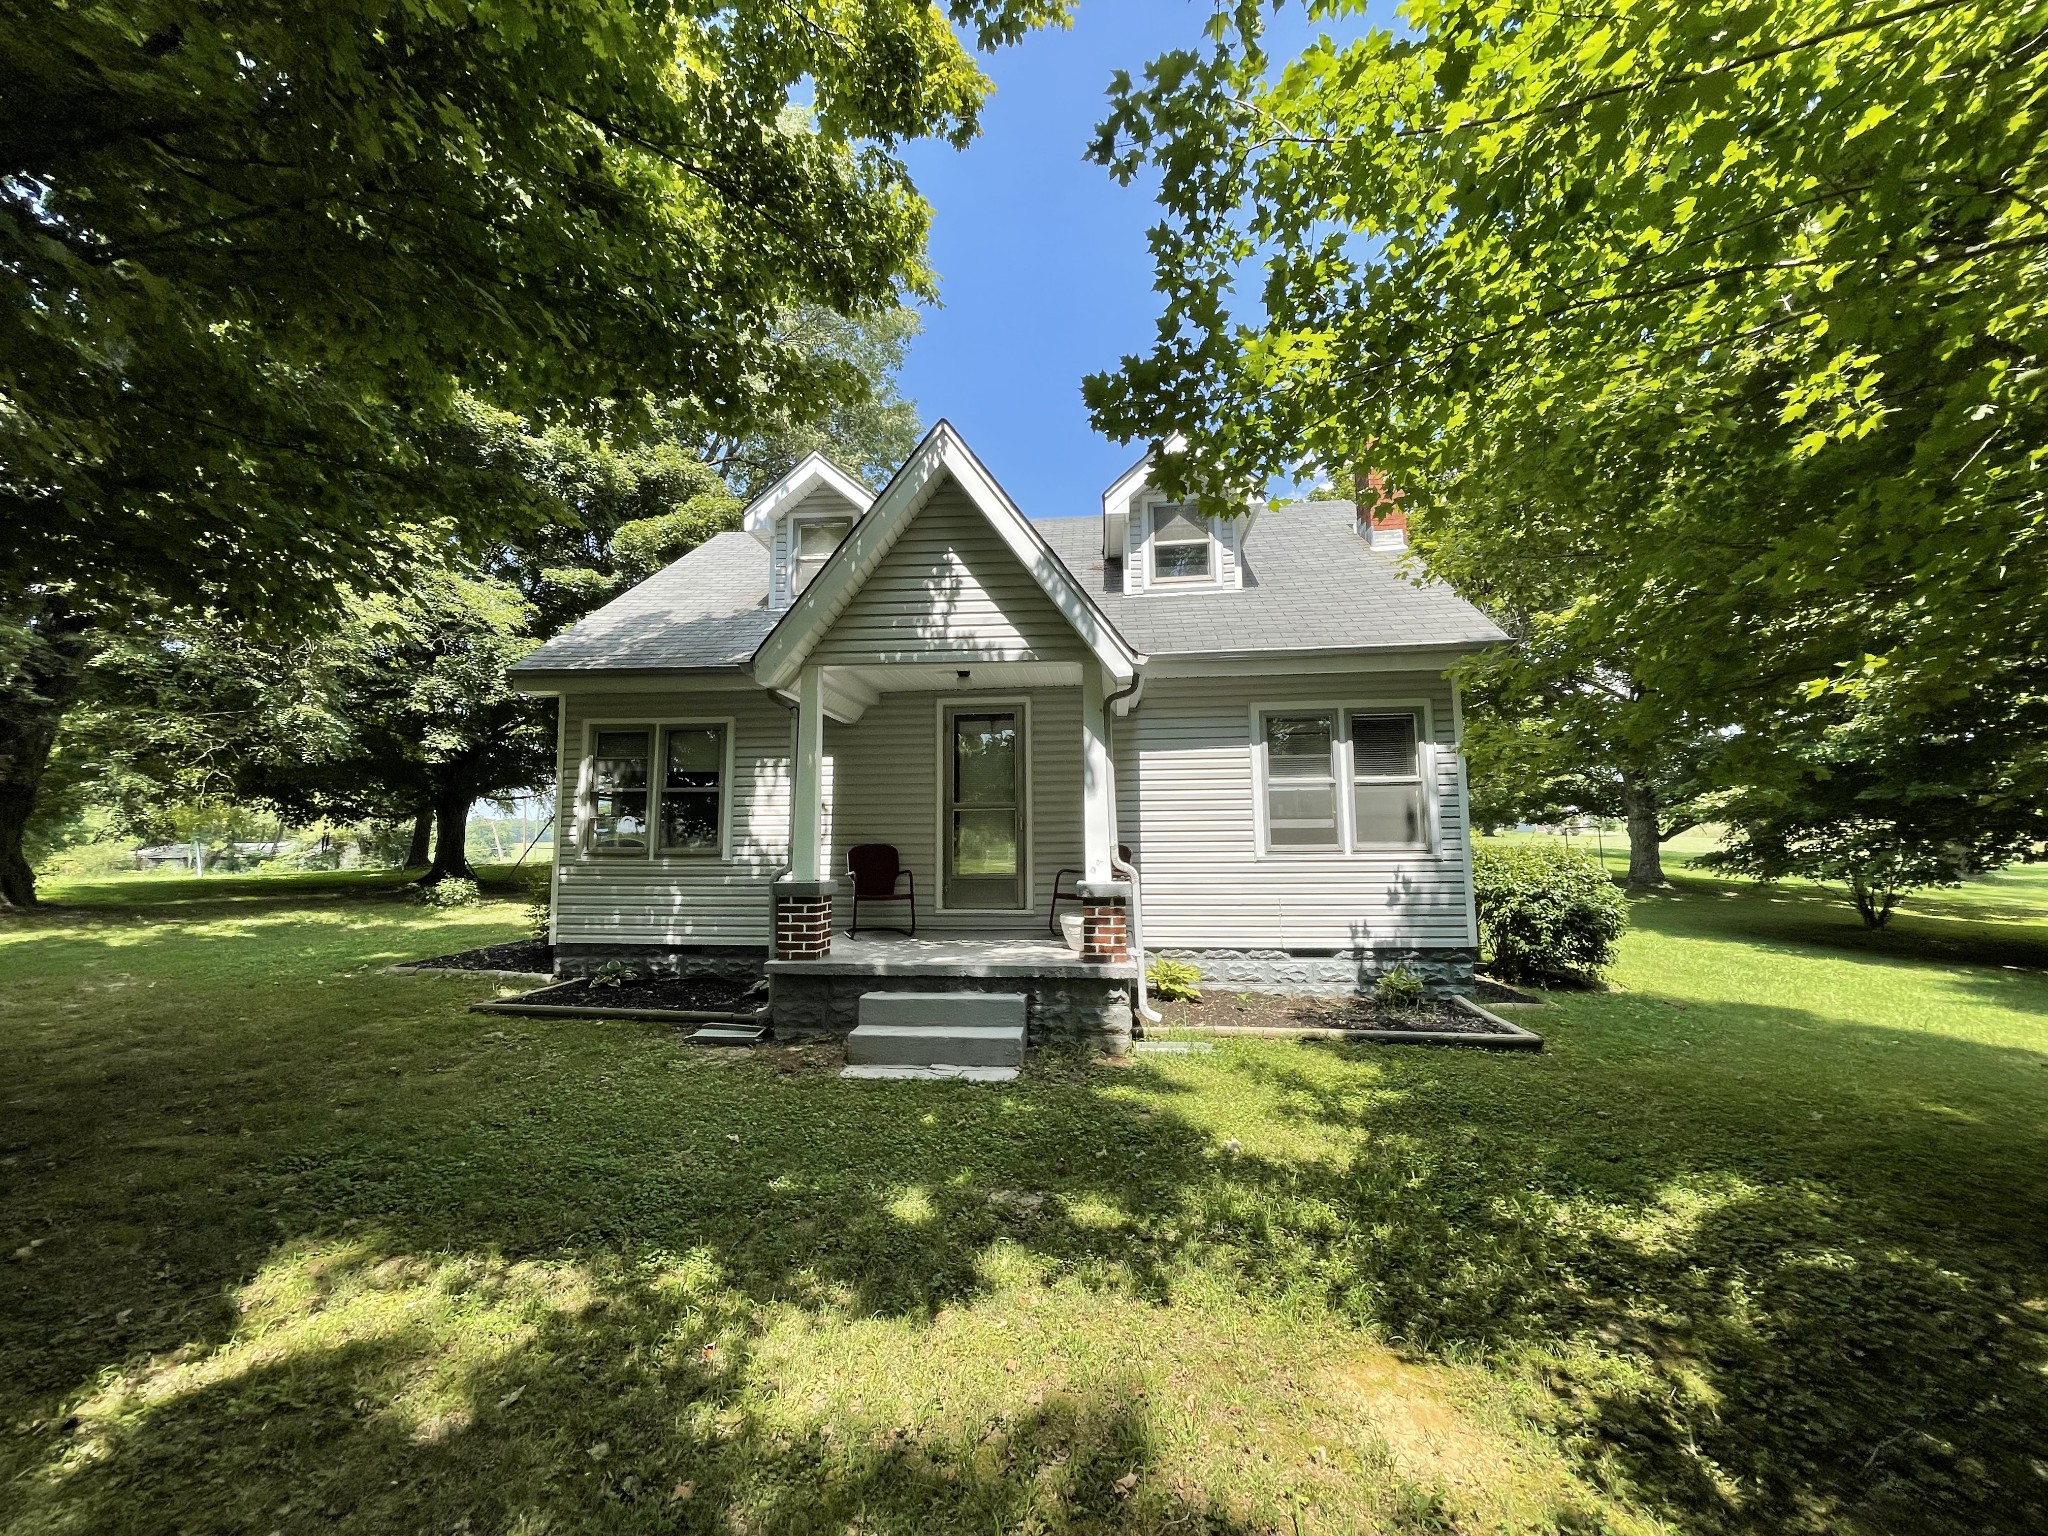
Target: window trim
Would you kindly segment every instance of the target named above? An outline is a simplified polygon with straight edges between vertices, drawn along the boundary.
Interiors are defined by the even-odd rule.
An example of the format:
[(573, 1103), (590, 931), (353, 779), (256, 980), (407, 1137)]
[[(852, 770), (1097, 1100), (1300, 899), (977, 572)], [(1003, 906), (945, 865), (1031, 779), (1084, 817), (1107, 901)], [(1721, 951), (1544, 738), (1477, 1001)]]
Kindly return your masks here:
[[(1303, 700), (1283, 699), (1249, 705), (1248, 734), (1254, 814), (1254, 858), (1324, 860), (1388, 856), (1443, 858), (1448, 841), (1442, 825), (1434, 702), (1424, 698), (1350, 699), (1327, 697)], [(1269, 830), (1269, 774), (1264, 720), (1270, 715), (1327, 713), (1333, 720), (1332, 766), (1337, 789), (1338, 847), (1334, 849), (1301, 849), (1271, 846)], [(1422, 790), (1425, 838), (1421, 845), (1360, 843), (1356, 836), (1355, 779), (1350, 723), (1354, 715), (1386, 715), (1409, 713), (1418, 718), (1417, 768)], [(1374, 778), (1369, 783), (1406, 783), (1410, 779)]]
[[(1034, 855), (1035, 817), (1034, 794), (1035, 739), (1029, 695), (1013, 694), (991, 695), (964, 692), (942, 694), (935, 700), (934, 725), (934, 913), (1030, 915), (1038, 912)], [(953, 908), (945, 905), (947, 844), (949, 835), (949, 785), (951, 737), (948, 719), (952, 713), (977, 713), (985, 711), (1013, 711), (1018, 715), (1021, 744), (1022, 799), (1020, 805), (1020, 895), (1024, 905), (1014, 908)]]
[[(1216, 586), (1222, 582), (1222, 560), (1215, 517), (1202, 515), (1193, 504), (1154, 497), (1144, 501), (1144, 554), (1147, 586), (1173, 588)], [(1204, 523), (1208, 555), (1208, 569), (1200, 575), (1161, 575), (1156, 554), (1160, 544), (1156, 522), (1159, 513), (1169, 508), (1183, 508)], [(1168, 547), (1190, 547), (1198, 541), (1190, 537), (1167, 541)]]
[[(1346, 850), (1355, 853), (1389, 852), (1435, 854), (1439, 840), (1435, 796), (1432, 788), (1434, 757), (1429, 731), (1430, 721), (1426, 705), (1387, 705), (1347, 705), (1341, 712), (1343, 728), (1340, 755), (1344, 772), (1346, 835)], [(1419, 843), (1367, 843), (1360, 840), (1357, 828), (1356, 787), (1362, 782), (1370, 784), (1415, 784), (1420, 791), (1423, 840)], [(1378, 775), (1361, 779), (1356, 767), (1352, 722), (1358, 716), (1387, 718), (1407, 715), (1416, 725), (1414, 771), (1406, 775)]]
[[(591, 718), (584, 721), (576, 799), (575, 847), (577, 859), (598, 863), (662, 862), (723, 863), (732, 861), (733, 792), (736, 763), (736, 720), (731, 716)], [(671, 729), (718, 727), (724, 731), (717, 849), (698, 852), (660, 848), (660, 777), (665, 771), (667, 734)], [(595, 738), (599, 731), (642, 730), (650, 732), (648, 836), (646, 852), (600, 851), (593, 847)]]
[(819, 563), (818, 572), (822, 573), (825, 565), (852, 534), (860, 518), (848, 512), (832, 510), (816, 510), (807, 512), (793, 513), (786, 519), (786, 565), (783, 586), (789, 600), (792, 604), (805, 588), (797, 585), (803, 558), (801, 554), (801, 530), (806, 525), (824, 523), (845, 522), (846, 528), (832, 549)]

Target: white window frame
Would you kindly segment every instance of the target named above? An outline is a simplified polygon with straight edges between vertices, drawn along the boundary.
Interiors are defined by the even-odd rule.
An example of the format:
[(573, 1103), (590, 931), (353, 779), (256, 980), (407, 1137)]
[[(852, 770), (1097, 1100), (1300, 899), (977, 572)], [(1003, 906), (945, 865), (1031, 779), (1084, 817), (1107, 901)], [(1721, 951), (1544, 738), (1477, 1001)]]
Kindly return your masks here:
[[(672, 861), (697, 864), (731, 862), (734, 781), (736, 762), (736, 720), (731, 716), (639, 717), (585, 720), (576, 795), (576, 852), (578, 859), (600, 864), (654, 863)], [(724, 731), (717, 850), (663, 850), (660, 846), (660, 780), (665, 772), (667, 734), (672, 729), (719, 727)], [(647, 848), (643, 853), (593, 849), (595, 737), (601, 731), (643, 730), (650, 733)]]
[[(972, 693), (948, 693), (935, 699), (934, 728), (935, 793), (934, 798), (934, 913), (1032, 914), (1038, 911), (1033, 852), (1035, 820), (1033, 798), (1035, 738), (1031, 718), (1031, 699), (1024, 695), (985, 696)], [(949, 832), (950, 733), (947, 720), (950, 713), (977, 713), (987, 711), (1013, 711), (1018, 715), (1021, 738), (1022, 792), (1020, 842), (1020, 893), (1023, 905), (1016, 908), (950, 908), (945, 905), (945, 877)]]
[(819, 564), (819, 571), (851, 533), (859, 518), (850, 511), (820, 511), (792, 514), (787, 520), (787, 565), (784, 586), (792, 604), (805, 588), (798, 581), (803, 561), (801, 553), (801, 532), (804, 526), (825, 523), (845, 522), (846, 527), (838, 542)]
[[(1144, 529), (1143, 554), (1147, 587), (1169, 588), (1210, 587), (1218, 585), (1222, 579), (1222, 555), (1214, 518), (1203, 515), (1195, 504), (1150, 497), (1143, 505)], [(1185, 509), (1189, 515), (1203, 523), (1208, 547), (1208, 570), (1200, 575), (1160, 575), (1156, 553), (1159, 545), (1156, 522), (1158, 514), (1169, 509)], [(1192, 539), (1170, 540), (1170, 547), (1190, 545), (1197, 541)]]
[[(1433, 787), (1435, 759), (1430, 734), (1430, 715), (1426, 703), (1354, 705), (1344, 707), (1340, 717), (1342, 741), (1338, 757), (1343, 769), (1345, 840), (1347, 850), (1355, 853), (1372, 852), (1435, 854), (1439, 842), (1436, 800)], [(1352, 722), (1356, 716), (1377, 717), (1406, 716), (1414, 720), (1416, 729), (1414, 772), (1410, 775), (1372, 777), (1363, 782), (1378, 784), (1414, 784), (1420, 789), (1420, 816), (1423, 834), (1421, 843), (1366, 843), (1360, 839), (1356, 823), (1356, 788), (1360, 781), (1356, 766)]]
[[(1254, 858), (1324, 860), (1372, 857), (1442, 858), (1446, 842), (1442, 831), (1433, 702), (1426, 699), (1335, 700), (1324, 698), (1256, 703), (1248, 708), (1248, 722), (1255, 833)], [(1333, 722), (1332, 764), (1337, 792), (1338, 849), (1303, 849), (1271, 846), (1269, 832), (1269, 773), (1264, 721), (1269, 715), (1328, 714)], [(1418, 719), (1417, 757), (1422, 792), (1425, 839), (1421, 845), (1361, 843), (1356, 837), (1353, 760), (1350, 721), (1354, 715), (1385, 715), (1409, 713)]]

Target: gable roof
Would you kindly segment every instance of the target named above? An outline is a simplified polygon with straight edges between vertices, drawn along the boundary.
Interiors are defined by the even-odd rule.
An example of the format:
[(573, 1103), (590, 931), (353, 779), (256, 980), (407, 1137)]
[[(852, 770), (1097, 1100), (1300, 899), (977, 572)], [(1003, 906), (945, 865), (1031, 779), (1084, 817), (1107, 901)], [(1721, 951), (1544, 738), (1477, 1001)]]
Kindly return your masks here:
[(1498, 626), (1444, 583), (1412, 580), (1403, 567), (1355, 532), (1356, 509), (1350, 502), (1311, 502), (1271, 507), (1245, 533), (1243, 587), (1127, 594), (1122, 579), (1122, 561), (1103, 558), (1096, 519), (1081, 517), (1042, 521), (1036, 527), (1127, 641), (1151, 657), (1176, 653), (1217, 655), (1281, 651), (1349, 651), (1482, 648), (1508, 638)]
[(755, 679), (769, 688), (786, 688), (793, 682), (807, 657), (947, 476), (956, 482), (1101, 665), (1121, 682), (1132, 678), (1144, 658), (1127, 644), (1093, 598), (989, 473), (948, 421), (939, 421), (772, 630), (755, 655)]
[(742, 514), (742, 529), (751, 534), (758, 534), (820, 487), (828, 487), (853, 505), (857, 513), (865, 513), (874, 501), (874, 496), (864, 484), (840, 468), (821, 452), (813, 451), (750, 502)]

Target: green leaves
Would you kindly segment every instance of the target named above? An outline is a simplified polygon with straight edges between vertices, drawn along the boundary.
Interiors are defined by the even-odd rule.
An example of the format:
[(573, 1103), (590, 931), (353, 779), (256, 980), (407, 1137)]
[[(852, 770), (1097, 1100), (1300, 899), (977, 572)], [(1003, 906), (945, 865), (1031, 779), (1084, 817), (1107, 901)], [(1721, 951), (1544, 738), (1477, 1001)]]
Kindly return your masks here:
[[(1096, 424), (1117, 437), (1187, 438), (1186, 482), (1206, 488), (1264, 481), (1299, 464), (1379, 470), (1404, 489), (1427, 567), (1496, 611), (1529, 645), (1474, 680), (1516, 720), (1544, 719), (1601, 771), (1692, 761), (1701, 744), (1746, 785), (1798, 781), (1835, 729), (1903, 740), (1967, 701), (2004, 752), (1951, 758), (1957, 772), (2015, 773), (2037, 717), (2006, 705), (2048, 694), (2048, 303), (2048, 58), (2037, 48), (2048, 4), (1971, 1), (1877, 8), (1836, 0), (1558, 12), (1417, 2), (1404, 10), (1410, 32), (1314, 46), (1269, 80), (1252, 11), (1198, 60), (1176, 55), (1114, 92), (1097, 154), (1126, 180), (1148, 166), (1160, 176), (1158, 343), (1084, 387)], [(1864, 664), (1884, 662), (1883, 687), (1860, 698), (1802, 685)]]
[[(656, 399), (735, 439), (785, 419), (810, 420), (847, 400), (844, 365), (774, 339), (782, 316), (809, 305), (854, 319), (884, 314), (931, 283), (922, 253), (928, 214), (895, 150), (907, 138), (972, 136), (988, 84), (940, 12), (916, 0), (677, 7), (653, 0), (574, 0), (550, 7), (496, 0), (361, 0), (178, 9), (117, 2), (61, 7), (15, 1), (0, 28), (0, 578), (18, 585), (72, 579), (87, 599), (279, 614), (330, 605), (337, 580), (392, 568), (409, 526), (454, 508), (446, 533), (471, 545), (503, 532), (433, 449), (470, 394), (529, 421), (630, 436)], [(1066, 15), (1065, 0), (960, 0), (950, 12), (989, 46)], [(799, 85), (810, 94), (809, 113), (789, 113)]]

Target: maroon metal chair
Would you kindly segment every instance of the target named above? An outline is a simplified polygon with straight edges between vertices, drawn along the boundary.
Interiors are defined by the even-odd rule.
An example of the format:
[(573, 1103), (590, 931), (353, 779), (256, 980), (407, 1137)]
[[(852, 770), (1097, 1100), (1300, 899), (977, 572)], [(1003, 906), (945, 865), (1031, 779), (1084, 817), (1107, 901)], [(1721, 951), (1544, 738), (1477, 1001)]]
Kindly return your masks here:
[[(1062, 891), (1061, 882), (1070, 876), (1079, 877), (1084, 871), (1079, 868), (1065, 868), (1056, 872), (1049, 907), (1048, 931), (1055, 937), (1059, 935), (1057, 907), (1061, 900), (1080, 904), (1081, 898), (1076, 891)], [(1117, 845), (1117, 859), (1127, 866), (1132, 863), (1132, 852), (1128, 845)]]
[[(857, 936), (862, 902), (908, 902), (910, 914), (908, 930), (897, 926), (896, 931), (915, 937), (916, 913), (914, 873), (902, 866), (897, 847), (885, 844), (865, 844), (852, 847), (847, 854), (848, 872), (852, 880), (853, 923), (848, 936)], [(908, 892), (897, 890), (899, 882), (909, 882)]]

